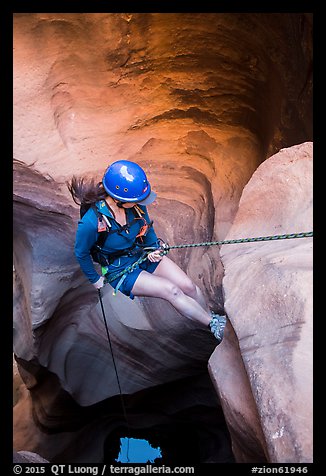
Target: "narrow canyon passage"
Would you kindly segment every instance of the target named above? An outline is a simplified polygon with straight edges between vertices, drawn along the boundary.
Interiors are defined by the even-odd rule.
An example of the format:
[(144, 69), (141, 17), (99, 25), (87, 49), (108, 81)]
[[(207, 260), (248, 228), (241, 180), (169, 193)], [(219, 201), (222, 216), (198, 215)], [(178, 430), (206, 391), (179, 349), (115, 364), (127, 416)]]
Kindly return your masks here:
[[(133, 160), (146, 169), (157, 199), (148, 209), (158, 235), (171, 245), (312, 230), (312, 14), (298, 13), (129, 13), (22, 13), (14, 15), (14, 204), (13, 208), (14, 280), (14, 351), (21, 380), (19, 397), (14, 407), (14, 451), (32, 451), (52, 462), (109, 462), (118, 437), (124, 428), (118, 404), (118, 390), (96, 292), (83, 275), (74, 255), (74, 242), (79, 210), (70, 197), (66, 183), (74, 174), (100, 180), (108, 164), (121, 159)], [(128, 411), (141, 438), (153, 433), (167, 442), (169, 457), (176, 462), (187, 453), (182, 447), (173, 455), (172, 448), (176, 439), (193, 443), (191, 455), (201, 462), (260, 462), (305, 461), (311, 459), (309, 366), (311, 361), (311, 239), (283, 243), (244, 245), (232, 248), (207, 247), (172, 250), (169, 255), (202, 290), (211, 308), (229, 313), (229, 331), (219, 347), (209, 331), (182, 317), (163, 299), (139, 298), (132, 302), (126, 296), (107, 294), (106, 310)], [(282, 376), (279, 396), (271, 389), (275, 373)]]

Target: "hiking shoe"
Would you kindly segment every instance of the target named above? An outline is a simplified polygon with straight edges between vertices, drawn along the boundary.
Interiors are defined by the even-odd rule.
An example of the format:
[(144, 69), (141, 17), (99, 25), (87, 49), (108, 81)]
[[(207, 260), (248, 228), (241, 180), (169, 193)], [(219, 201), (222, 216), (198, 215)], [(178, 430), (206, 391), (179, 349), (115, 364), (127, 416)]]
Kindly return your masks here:
[(213, 334), (219, 342), (219, 344), (222, 340), (224, 335), (224, 331), (226, 323), (226, 316), (221, 316), (211, 311), (212, 318), (209, 324), (210, 329)]

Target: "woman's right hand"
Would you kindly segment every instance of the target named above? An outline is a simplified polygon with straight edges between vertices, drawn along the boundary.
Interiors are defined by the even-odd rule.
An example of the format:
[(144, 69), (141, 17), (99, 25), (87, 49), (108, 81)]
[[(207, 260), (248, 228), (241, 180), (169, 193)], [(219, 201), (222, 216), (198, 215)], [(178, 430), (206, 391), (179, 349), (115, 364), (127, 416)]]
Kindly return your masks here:
[(92, 283), (93, 285), (96, 289), (100, 289), (104, 286), (105, 282), (104, 278), (105, 277), (101, 276), (98, 281), (97, 281), (94, 283)]

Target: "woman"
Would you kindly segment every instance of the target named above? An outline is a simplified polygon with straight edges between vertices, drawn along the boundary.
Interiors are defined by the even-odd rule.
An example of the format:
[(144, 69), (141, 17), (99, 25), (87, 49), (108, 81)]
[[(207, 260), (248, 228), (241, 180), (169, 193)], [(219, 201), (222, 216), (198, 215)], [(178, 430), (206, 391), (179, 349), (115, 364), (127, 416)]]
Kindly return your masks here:
[[(110, 165), (105, 172), (102, 181), (97, 184), (73, 177), (68, 187), (76, 204), (89, 207), (78, 223), (75, 245), (75, 254), (82, 270), (96, 289), (100, 289), (108, 280), (114, 288), (133, 299), (137, 296), (157, 297), (167, 300), (184, 316), (209, 328), (220, 343), (222, 341), (226, 318), (208, 310), (202, 292), (182, 270), (175, 263), (162, 253), (162, 249), (151, 222), (146, 207), (155, 200), (156, 194), (152, 190), (144, 170), (135, 162), (120, 160)], [(94, 266), (92, 250), (97, 243), (97, 249), (101, 248), (102, 270), (106, 276), (99, 275)], [(146, 248), (151, 250), (146, 259), (129, 272), (122, 274), (124, 270), (142, 257)], [(100, 248), (98, 244), (101, 236), (103, 242)]]

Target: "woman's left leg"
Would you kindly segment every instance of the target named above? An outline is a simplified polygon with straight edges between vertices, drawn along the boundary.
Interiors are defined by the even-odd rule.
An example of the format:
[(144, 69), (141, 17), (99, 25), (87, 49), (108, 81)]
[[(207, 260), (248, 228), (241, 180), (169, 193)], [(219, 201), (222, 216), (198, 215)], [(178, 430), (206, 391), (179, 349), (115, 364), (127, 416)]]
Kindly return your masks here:
[(195, 300), (206, 312), (209, 312), (208, 306), (206, 302), (203, 294), (199, 287), (193, 283), (193, 282), (181, 268), (171, 260), (168, 257), (164, 256), (156, 269), (153, 274), (162, 277), (166, 278), (181, 289), (183, 293)]
[(202, 323), (206, 326), (209, 326), (211, 331), (220, 343), (222, 341), (226, 320), (224, 316), (212, 315), (208, 309), (203, 296), (199, 289), (179, 267), (168, 258), (164, 256), (153, 273), (151, 274), (146, 271), (142, 271), (139, 275), (132, 288), (132, 292), (136, 296), (160, 297), (167, 300), (184, 316)]

